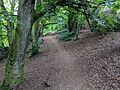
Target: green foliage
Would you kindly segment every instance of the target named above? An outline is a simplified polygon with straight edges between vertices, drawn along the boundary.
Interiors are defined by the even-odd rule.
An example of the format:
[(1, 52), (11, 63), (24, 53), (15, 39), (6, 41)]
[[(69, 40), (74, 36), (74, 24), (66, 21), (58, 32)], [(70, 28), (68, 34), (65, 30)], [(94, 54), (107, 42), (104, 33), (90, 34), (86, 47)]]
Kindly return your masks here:
[[(16, 0), (1, 0), (0, 3), (1, 1), (0, 6), (0, 47), (2, 43), (3, 44), (5, 45), (3, 46), (8, 46), (9, 45), (8, 40), (9, 39), (8, 34), (10, 32), (10, 28), (12, 31), (11, 31), (12, 33), (13, 29), (15, 29), (18, 22), (17, 18), (15, 14), (17, 10), (17, 5), (18, 1)], [(12, 27), (14, 28), (11, 28)]]
[(70, 41), (74, 36), (75, 38), (76, 33), (74, 32), (76, 31), (68, 32), (68, 30), (64, 30), (66, 31), (59, 32), (59, 37), (58, 35), (59, 40), (64, 41)]
[(38, 41), (34, 41), (30, 43), (26, 51), (28, 52), (26, 53), (28, 53), (32, 56), (36, 55), (37, 54), (38, 54), (39, 49), (42, 44), (43, 44), (44, 40), (41, 38), (39, 38)]
[(4, 26), (0, 26), (0, 46), (5, 45), (3, 46), (8, 46), (8, 42), (7, 31), (5, 27)]
[[(5, 21), (3, 13), (5, 13), (1, 11), (2, 13), (0, 13), (0, 45), (1, 47), (3, 43), (5, 46), (8, 45), (7, 38), (7, 30), (4, 24), (6, 24), (6, 21)], [(0, 10), (1, 10), (1, 9), (0, 8)]]
[(120, 25), (119, 21), (117, 20), (116, 16), (118, 9), (114, 8), (116, 6), (114, 5), (117, 1), (117, 0), (114, 2), (110, 1), (106, 2), (108, 1), (104, 1), (104, 4), (99, 7), (95, 10), (94, 11), (91, 16), (91, 24), (93, 31), (97, 31), (101, 33), (102, 34), (106, 33), (110, 31), (114, 32), (118, 24)]
[(55, 7), (56, 6), (54, 6), (57, 1), (58, 0), (36, 0), (36, 4), (35, 9), (37, 13), (39, 12), (46, 11), (47, 13), (52, 12), (54, 11)]
[(68, 12), (65, 8), (63, 8), (58, 6), (57, 8), (56, 6), (55, 14), (54, 14), (50, 16), (49, 15), (47, 16), (46, 14), (46, 16), (42, 18), (42, 22), (44, 27), (44, 35), (45, 35), (50, 32), (55, 32), (61, 30), (65, 28), (67, 28), (67, 24), (68, 16), (67, 18)]
[(31, 42), (33, 43), (29, 44), (29, 47), (27, 49), (27, 53), (28, 53), (32, 56), (36, 55), (38, 52), (38, 47), (39, 49), (37, 42)]
[(32, 52), (31, 56), (33, 56), (37, 54), (38, 52), (38, 45), (35, 41), (34, 43), (33, 41), (31, 51)]

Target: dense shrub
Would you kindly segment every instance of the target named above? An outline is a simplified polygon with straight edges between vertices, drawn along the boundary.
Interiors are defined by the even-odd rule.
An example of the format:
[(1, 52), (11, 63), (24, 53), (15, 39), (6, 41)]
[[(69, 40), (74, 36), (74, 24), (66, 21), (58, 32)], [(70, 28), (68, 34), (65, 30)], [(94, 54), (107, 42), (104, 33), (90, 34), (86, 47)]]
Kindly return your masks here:
[(68, 31), (64, 31), (59, 33), (59, 38), (58, 36), (59, 40), (64, 41), (68, 41), (72, 39), (74, 37), (75, 37), (76, 34), (75, 31), (70, 32)]

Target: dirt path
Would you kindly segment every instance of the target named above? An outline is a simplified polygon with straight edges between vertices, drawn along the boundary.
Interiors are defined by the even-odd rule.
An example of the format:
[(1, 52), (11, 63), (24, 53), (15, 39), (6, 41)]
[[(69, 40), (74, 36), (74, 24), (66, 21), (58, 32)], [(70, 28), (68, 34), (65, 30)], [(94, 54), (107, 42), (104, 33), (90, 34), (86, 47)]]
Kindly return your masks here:
[[(54, 39), (52, 38), (54, 37), (46, 37), (49, 39), (48, 43), (52, 49), (53, 48), (57, 50), (57, 52), (55, 54), (55, 58), (54, 65), (57, 65), (56, 68), (59, 68), (60, 71), (58, 73), (55, 77), (55, 82), (54, 80), (55, 86), (51, 87), (51, 90), (90, 90), (90, 88), (87, 88), (87, 87), (83, 85), (82, 80), (80, 76), (81, 75), (77, 73), (80, 71), (78, 68), (77, 68), (75, 63), (76, 59), (74, 55), (69, 52), (68, 52)], [(92, 88), (91, 90), (93, 90)]]
[[(40, 53), (34, 57), (29, 60), (26, 61), (28, 61), (25, 66), (25, 81), (14, 90), (120, 90), (120, 33), (116, 33), (116, 35), (113, 40), (113, 38), (112, 34), (109, 34), (105, 36), (98, 35), (93, 33), (85, 32), (86, 33), (81, 33), (78, 41), (62, 42), (58, 42), (55, 38), (55, 36), (48, 36), (44, 37), (44, 43), (40, 48)], [(4, 65), (0, 63), (0, 72), (3, 72)], [(0, 73), (0, 80), (2, 80), (3, 76), (4, 75)]]
[[(18, 90), (98, 90), (85, 86), (82, 81), (82, 77), (80, 71), (80, 67), (77, 67), (75, 63), (76, 59), (74, 55), (69, 52), (65, 50), (65, 48), (60, 45), (54, 38), (54, 36), (48, 36), (44, 38), (45, 42), (44, 46), (43, 46), (41, 51), (45, 51), (43, 55), (44, 56), (39, 55), (32, 59), (25, 68), (26, 75), (26, 79), (24, 83), (19, 86), (20, 87), (16, 89)], [(47, 86), (46, 83), (49, 85), (51, 86), (49, 87)]]

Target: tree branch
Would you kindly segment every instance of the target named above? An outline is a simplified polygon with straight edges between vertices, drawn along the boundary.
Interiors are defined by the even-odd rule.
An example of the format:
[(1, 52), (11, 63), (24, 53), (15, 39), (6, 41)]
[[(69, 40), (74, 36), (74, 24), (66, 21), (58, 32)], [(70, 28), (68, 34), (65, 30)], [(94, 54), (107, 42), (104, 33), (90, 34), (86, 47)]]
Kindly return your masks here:
[(33, 20), (34, 22), (38, 20), (38, 19), (43, 16), (48, 12), (44, 11), (39, 13), (34, 12), (33, 15)]
[(49, 23), (42, 25), (45, 26), (53, 24), (58, 24), (56, 23)]

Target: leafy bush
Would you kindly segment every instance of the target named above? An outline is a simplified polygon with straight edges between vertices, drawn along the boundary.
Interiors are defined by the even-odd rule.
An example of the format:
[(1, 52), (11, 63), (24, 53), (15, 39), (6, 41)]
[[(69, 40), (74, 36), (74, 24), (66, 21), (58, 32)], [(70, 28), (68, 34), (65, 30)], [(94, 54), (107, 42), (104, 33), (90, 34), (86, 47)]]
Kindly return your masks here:
[(35, 41), (34, 43), (33, 41), (31, 50), (32, 52), (31, 56), (33, 56), (37, 54), (38, 52), (38, 45)]
[[(119, 16), (119, 9), (120, 3), (119, 5), (119, 0), (114, 1), (113, 2), (111, 1), (104, 1), (104, 2), (103, 6), (101, 3), (101, 7), (100, 5), (98, 9), (97, 7), (92, 14), (90, 18), (91, 19), (91, 23), (92, 31), (95, 31), (96, 33), (96, 31), (102, 34), (104, 34), (108, 32), (109, 32), (109, 31), (114, 33), (116, 29), (118, 29), (120, 24), (118, 19), (117, 16)], [(100, 2), (99, 0), (97, 1)]]
[(61, 32), (59, 34), (59, 38), (58, 36), (59, 40), (64, 41), (69, 41), (74, 37), (75, 37), (76, 34), (75, 31), (70, 32), (66, 31)]
[(43, 44), (44, 40), (40, 38), (39, 38), (37, 42), (34, 41), (30, 43), (28, 47), (26, 52), (30, 54), (31, 57), (36, 55), (39, 51), (38, 51), (40, 46)]

